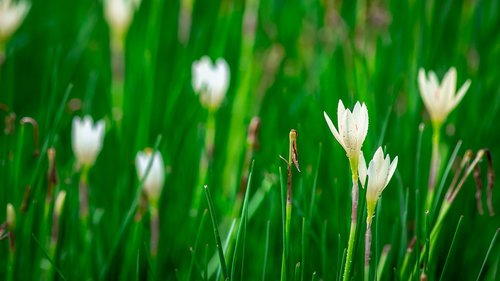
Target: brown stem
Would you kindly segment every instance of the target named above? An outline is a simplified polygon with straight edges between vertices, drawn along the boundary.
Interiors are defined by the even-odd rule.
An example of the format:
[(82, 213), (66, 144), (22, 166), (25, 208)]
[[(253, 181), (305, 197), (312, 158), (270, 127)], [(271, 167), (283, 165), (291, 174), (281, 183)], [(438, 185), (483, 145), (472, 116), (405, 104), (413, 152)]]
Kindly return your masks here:
[(88, 190), (87, 183), (84, 181), (80, 181), (79, 195), (80, 199), (80, 203), (79, 207), (80, 213), (80, 217), (85, 219), (86, 217), (87, 219), (89, 211), (88, 208)]
[(371, 227), (371, 222), (368, 222), (367, 225), (365, 235), (365, 267), (369, 267), (370, 261), (371, 243), (372, 238)]
[(158, 211), (156, 207), (152, 207), (151, 210), (151, 221), (150, 225), (151, 229), (151, 254), (154, 258), (155, 257), (157, 256), (159, 237), (159, 220)]

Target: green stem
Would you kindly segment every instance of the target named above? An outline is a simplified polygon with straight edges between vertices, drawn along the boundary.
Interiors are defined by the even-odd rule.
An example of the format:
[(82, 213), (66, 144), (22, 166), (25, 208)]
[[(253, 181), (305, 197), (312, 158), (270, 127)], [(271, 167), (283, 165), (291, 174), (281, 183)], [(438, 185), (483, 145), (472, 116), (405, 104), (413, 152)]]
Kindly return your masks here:
[(426, 210), (429, 210), (432, 205), (432, 200), (433, 202), (434, 195), (440, 163), (439, 147), (440, 139), (440, 135), (441, 123), (433, 123), (432, 147), (432, 155), (429, 175), (428, 190), (426, 202)]
[[(214, 145), (215, 137), (215, 112), (210, 110), (208, 113), (208, 115), (205, 126), (205, 142), (204, 147), (201, 153), (200, 165), (199, 169), (198, 182), (197, 186), (202, 186), (207, 183), (207, 177), (208, 171), (212, 157)], [(198, 213), (199, 208), (201, 201), (202, 194), (202, 190), (196, 189), (191, 207), (190, 214), (192, 217), (196, 217)]]
[[(343, 280), (346, 281), (350, 280), (350, 273), (352, 262), (352, 258), (353, 250), (356, 238), (355, 239), (356, 234), (357, 220), (357, 211), (358, 205), (359, 189), (358, 182), (357, 169), (353, 171), (353, 175), (352, 180), (353, 178), (352, 197), (352, 205), (351, 222), (349, 238), (348, 245), (346, 261), (345, 265), (344, 272)], [(355, 167), (351, 162), (351, 168)]]

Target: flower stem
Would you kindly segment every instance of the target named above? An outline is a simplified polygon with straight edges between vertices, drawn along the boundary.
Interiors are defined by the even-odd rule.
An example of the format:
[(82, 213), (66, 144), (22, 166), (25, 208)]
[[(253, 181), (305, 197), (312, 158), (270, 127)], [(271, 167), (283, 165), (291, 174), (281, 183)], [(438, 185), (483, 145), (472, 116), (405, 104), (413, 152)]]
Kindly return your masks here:
[(370, 250), (372, 237), (371, 228), (371, 221), (367, 221), (367, 225), (365, 235), (365, 259), (364, 272), (365, 272), (364, 276), (364, 280), (367, 281), (369, 280), (370, 264)]
[(87, 165), (83, 165), (82, 168), (80, 176), (79, 196), (80, 218), (81, 220), (85, 222), (87, 220), (89, 212), (88, 193), (88, 183), (87, 179), (89, 167)]
[(158, 210), (156, 206), (152, 206), (151, 209), (151, 220), (150, 224), (151, 230), (151, 256), (156, 258), (158, 250), (159, 234), (159, 219)]
[[(209, 111), (205, 126), (205, 144), (203, 149), (201, 153), (200, 165), (199, 169), (198, 182), (197, 186), (202, 186), (206, 184), (208, 171), (212, 157), (213, 153), (215, 137), (215, 112)], [(199, 207), (201, 202), (202, 190), (196, 189), (193, 199), (190, 211), (190, 215), (193, 217), (197, 217)]]
[(359, 190), (357, 173), (357, 169), (353, 172), (352, 203), (351, 224), (349, 237), (346, 261), (344, 269), (344, 273), (343, 280), (346, 281), (350, 280), (350, 271), (352, 263), (352, 259), (353, 249), (355, 242), (356, 231), (357, 223), (357, 212), (358, 204)]
[(432, 147), (432, 155), (430, 169), (429, 174), (428, 191), (426, 201), (426, 209), (429, 210), (432, 205), (433, 198), (437, 180), (437, 176), (440, 164), (439, 146), (440, 140), (440, 135), (441, 123), (433, 123)]

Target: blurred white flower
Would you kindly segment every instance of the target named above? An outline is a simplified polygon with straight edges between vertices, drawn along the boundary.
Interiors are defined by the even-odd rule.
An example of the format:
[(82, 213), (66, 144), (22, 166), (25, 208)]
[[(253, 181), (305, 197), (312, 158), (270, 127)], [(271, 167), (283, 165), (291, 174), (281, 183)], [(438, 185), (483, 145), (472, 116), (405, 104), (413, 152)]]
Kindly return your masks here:
[(385, 158), (381, 147), (379, 147), (373, 157), (369, 164), (368, 169), (366, 169), (366, 163), (364, 160), (360, 160), (360, 180), (363, 187), (364, 188), (367, 176), (368, 180), (366, 194), (367, 210), (368, 214), (367, 218), (367, 222), (370, 223), (373, 216), (378, 199), (392, 177), (396, 169), (398, 161), (398, 157), (396, 156), (391, 163), (389, 154)]
[(104, 12), (105, 18), (114, 36), (123, 39), (128, 30), (133, 18), (133, 14), (140, 5), (140, 0), (104, 0)]
[(10, 0), (0, 0), (0, 45), (5, 42), (20, 25), (27, 14), (30, 8), (30, 3), (22, 0), (21, 1), (13, 2)]
[(230, 71), (227, 62), (221, 58), (217, 59), (214, 66), (208, 56), (204, 56), (198, 61), (193, 62), (192, 67), (192, 86), (195, 92), (200, 95), (200, 100), (202, 105), (212, 110), (217, 110), (224, 99), (229, 85), (230, 77)]
[(93, 165), (98, 155), (102, 148), (105, 126), (104, 120), (100, 120), (94, 125), (91, 116), (85, 116), (82, 121), (80, 117), (74, 117), (72, 131), (72, 147), (79, 164), (89, 167)]
[[(164, 182), (165, 174), (165, 168), (163, 160), (161, 155), (159, 151), (153, 153), (151, 149), (146, 149), (137, 153), (136, 160), (136, 170), (140, 181), (145, 177), (143, 184), (144, 190), (149, 200), (155, 205), (160, 196)], [(150, 161), (152, 161), (151, 167), (148, 174), (146, 175), (147, 168)]]
[(361, 152), (362, 145), (366, 137), (368, 128), (368, 112), (365, 104), (356, 103), (352, 112), (348, 109), (345, 108), (341, 100), (339, 100), (337, 113), (338, 119), (338, 130), (333, 124), (326, 112), (324, 112), (324, 117), (334, 137), (342, 146), (345, 150), (348, 157), (356, 169), (358, 165), (358, 158)]
[(420, 92), (424, 103), (429, 113), (432, 122), (440, 125), (446, 119), (449, 114), (458, 104), (464, 96), (470, 85), (471, 81), (468, 79), (456, 93), (456, 85), (457, 75), (456, 70), (453, 66), (445, 75), (440, 85), (436, 75), (432, 70), (429, 73), (427, 78), (424, 69), (420, 68), (418, 80)]

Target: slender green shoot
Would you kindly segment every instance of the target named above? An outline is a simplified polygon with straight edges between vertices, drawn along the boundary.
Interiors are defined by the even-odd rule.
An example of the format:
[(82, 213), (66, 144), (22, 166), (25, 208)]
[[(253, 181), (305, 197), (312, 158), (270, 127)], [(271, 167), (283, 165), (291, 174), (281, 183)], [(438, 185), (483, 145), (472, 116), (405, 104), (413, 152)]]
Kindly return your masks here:
[(266, 230), (266, 240), (265, 245), (263, 262), (262, 273), (262, 281), (265, 281), (267, 265), (267, 261), (269, 252), (269, 247), (270, 229), (270, 220), (267, 221)]
[(476, 281), (479, 281), (481, 277), (483, 271), (489, 256), (498, 236), (498, 235), (500, 232), (500, 228), (498, 229), (497, 229), (491, 241), (487, 252), (484, 259), (481, 267), (477, 276)]
[(450, 258), (453, 252), (454, 252), (456, 239), (458, 235), (462, 222), (464, 216), (462, 214), (459, 219), (450, 247), (449, 251), (448, 252), (442, 272), (440, 277), (439, 280), (443, 280), (446, 276), (447, 271), (450, 264)]
[(191, 277), (192, 271), (196, 257), (196, 253), (198, 248), (199, 239), (201, 235), (202, 229), (204, 225), (205, 219), (208, 212), (208, 209), (205, 209), (200, 220), (200, 221), (196, 237), (194, 246), (191, 251), (192, 256), (186, 279), (187, 280), (191, 280)]
[(228, 280), (228, 276), (226, 264), (226, 261), (224, 257), (224, 253), (222, 247), (222, 245), (218, 228), (218, 225), (215, 212), (215, 208), (213, 203), (213, 199), (207, 185), (204, 186), (205, 193), (207, 200), (212, 221), (213, 229), (216, 243), (216, 247), (218, 251), (221, 268), (222, 273), (224, 280)]

